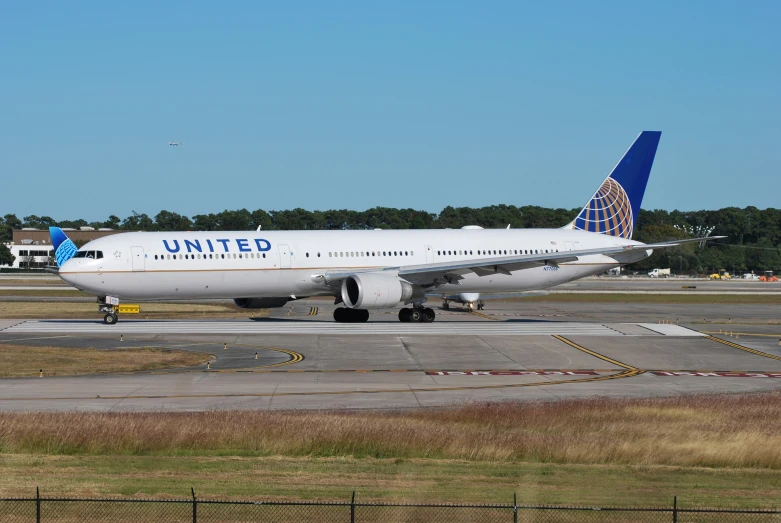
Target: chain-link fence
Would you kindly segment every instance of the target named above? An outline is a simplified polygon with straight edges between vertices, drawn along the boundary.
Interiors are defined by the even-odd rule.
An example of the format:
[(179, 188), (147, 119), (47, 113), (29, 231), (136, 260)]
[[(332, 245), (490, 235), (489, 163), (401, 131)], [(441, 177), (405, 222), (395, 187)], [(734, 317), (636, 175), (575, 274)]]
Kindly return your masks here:
[(505, 505), (360, 503), (353, 494), (351, 501), (330, 502), (229, 501), (225, 500), (198, 499), (193, 492), (191, 499), (103, 499), (42, 497), (37, 491), (35, 497), (0, 499), (0, 521), (9, 523), (24, 522), (55, 522), (59, 523), (93, 521), (138, 523), (143, 522), (241, 523), (246, 522), (287, 523), (297, 522), (358, 523), (402, 522), (407, 523), (475, 523), (484, 522), (543, 523), (618, 522), (654, 523), (658, 522), (691, 523), (711, 522), (726, 523), (781, 523), (781, 510), (751, 510), (688, 508), (678, 508), (676, 499), (669, 507), (642, 508), (624, 507), (583, 507), (552, 505), (517, 505), (513, 502)]

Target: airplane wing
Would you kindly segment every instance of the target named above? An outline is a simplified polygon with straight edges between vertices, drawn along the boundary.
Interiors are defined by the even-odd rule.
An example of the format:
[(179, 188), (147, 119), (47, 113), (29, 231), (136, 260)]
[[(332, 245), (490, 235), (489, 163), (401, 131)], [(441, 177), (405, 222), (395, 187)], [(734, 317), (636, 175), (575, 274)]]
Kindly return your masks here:
[(462, 275), (472, 272), (480, 276), (486, 276), (500, 274), (510, 275), (513, 271), (576, 261), (582, 256), (597, 255), (614, 255), (641, 250), (668, 248), (690, 243), (725, 238), (725, 236), (688, 239), (650, 244), (619, 245), (599, 248), (526, 255), (510, 255), (502, 257), (463, 260), (376, 269), (340, 271), (328, 271), (324, 276), (327, 283), (332, 284), (358, 272), (377, 272), (392, 271), (397, 273), (399, 277), (412, 283), (428, 287), (457, 282), (462, 279)]

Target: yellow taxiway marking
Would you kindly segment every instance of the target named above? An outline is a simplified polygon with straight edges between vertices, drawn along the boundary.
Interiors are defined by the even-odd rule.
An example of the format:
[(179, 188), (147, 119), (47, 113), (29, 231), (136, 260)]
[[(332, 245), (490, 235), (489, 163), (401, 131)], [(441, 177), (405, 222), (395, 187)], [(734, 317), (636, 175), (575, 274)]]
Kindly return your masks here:
[(471, 314), (482, 318), (491, 320), (496, 321), (504, 321), (502, 320), (474, 310), (470, 310), (469, 313)]
[(632, 371), (638, 371), (639, 373), (646, 372), (644, 371), (632, 366), (618, 361), (586, 348), (560, 335), (554, 335), (553, 337), (563, 342), (572, 347), (602, 360)]
[[(616, 361), (606, 357), (559, 336), (553, 336), (561, 341), (606, 361), (622, 367), (626, 370), (613, 374), (575, 379), (555, 380), (548, 380), (540, 382), (508, 384), (444, 387), (417, 387), (327, 391), (276, 392), (262, 393), (191, 394), (154, 395), (98, 396), (99, 397), (87, 396), (35, 398), (22, 398), (18, 397), (8, 398), (0, 397), (0, 401), (8, 401), (31, 400), (36, 401), (73, 400), (108, 400), (113, 401), (125, 399), (171, 399), (224, 398), (239, 398), (293, 396), (342, 395), (367, 394), (394, 393), (413, 393), (482, 390), (521, 388), (573, 383), (584, 383), (619, 379), (631, 377), (644, 373), (645, 371)], [(281, 349), (272, 349), (295, 354), (293, 351), (285, 351)], [(267, 370), (263, 372), (272, 372)]]
[(709, 336), (705, 339), (709, 339), (743, 351), (757, 355), (763, 357), (781, 361), (781, 357), (746, 347), (736, 343), (726, 340), (712, 336)]
[[(750, 333), (730, 331), (735, 334), (742, 336), (761, 337), (766, 337), (777, 338), (781, 339), (781, 334), (772, 334)], [(719, 334), (720, 335), (728, 335), (726, 329), (724, 332), (706, 331), (699, 331), (704, 334), (713, 335)]]

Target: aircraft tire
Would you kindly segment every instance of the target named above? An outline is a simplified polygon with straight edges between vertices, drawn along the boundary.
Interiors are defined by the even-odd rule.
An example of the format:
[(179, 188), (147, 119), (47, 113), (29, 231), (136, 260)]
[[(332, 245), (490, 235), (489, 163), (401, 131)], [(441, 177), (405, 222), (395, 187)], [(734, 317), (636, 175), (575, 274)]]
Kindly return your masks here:
[(353, 321), (357, 322), (361, 322), (361, 323), (369, 321), (370, 314), (368, 310), (364, 309), (356, 309), (352, 311), (355, 319)]
[(430, 323), (434, 322), (436, 315), (434, 310), (430, 308), (425, 308), (423, 309), (422, 310), (422, 322), (425, 323)]
[(333, 317), (336, 322), (344, 322), (348, 321), (347, 318), (347, 312), (346, 314), (347, 309), (342, 307), (339, 307), (334, 310)]
[(422, 321), (423, 319), (423, 314), (421, 310), (422, 309), (415, 308), (411, 308), (413, 309), (409, 309), (408, 317), (408, 321), (411, 322), (418, 323)]
[(400, 323), (401, 322), (409, 322), (409, 315), (410, 309), (408, 308), (402, 308), (401, 310), (400, 308), (398, 315)]
[(118, 321), (118, 314), (108, 313), (104, 316), (103, 322), (108, 325), (113, 325), (117, 323)]

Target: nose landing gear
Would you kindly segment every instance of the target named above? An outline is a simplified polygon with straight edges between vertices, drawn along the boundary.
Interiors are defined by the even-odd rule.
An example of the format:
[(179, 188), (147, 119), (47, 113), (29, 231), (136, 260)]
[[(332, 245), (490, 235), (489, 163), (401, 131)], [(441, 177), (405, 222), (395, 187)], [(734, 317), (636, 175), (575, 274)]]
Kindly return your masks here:
[(108, 297), (98, 298), (98, 309), (99, 313), (104, 313), (104, 317), (103, 320), (106, 325), (113, 325), (117, 323), (119, 318), (119, 301), (116, 297)]

